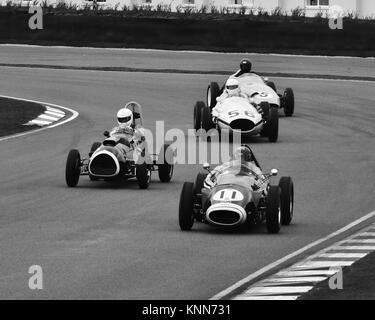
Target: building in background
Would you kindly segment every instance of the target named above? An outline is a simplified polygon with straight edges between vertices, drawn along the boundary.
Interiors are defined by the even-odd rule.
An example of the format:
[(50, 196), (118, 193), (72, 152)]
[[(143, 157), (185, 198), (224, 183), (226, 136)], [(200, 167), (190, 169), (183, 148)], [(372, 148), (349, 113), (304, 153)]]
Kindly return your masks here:
[[(173, 11), (191, 9), (201, 10), (204, 6), (210, 12), (212, 6), (218, 10), (225, 8), (232, 11), (246, 10), (247, 13), (251, 10), (256, 13), (261, 8), (265, 11), (271, 12), (277, 8), (289, 14), (295, 9), (299, 8), (308, 16), (312, 17), (320, 13), (324, 15), (328, 13), (331, 6), (340, 6), (345, 14), (351, 13), (357, 15), (362, 18), (367, 17), (371, 17), (375, 18), (375, 0), (29, 0), (10, 0), (15, 3), (21, 2), (26, 5), (35, 1), (41, 3), (44, 1), (55, 4), (60, 1), (70, 4), (75, 4), (82, 7), (86, 4), (91, 5), (95, 2), (102, 7), (107, 7), (116, 8), (120, 10), (125, 6), (131, 8), (135, 6), (140, 7), (163, 8), (169, 8)], [(0, 0), (3, 5), (9, 0)]]

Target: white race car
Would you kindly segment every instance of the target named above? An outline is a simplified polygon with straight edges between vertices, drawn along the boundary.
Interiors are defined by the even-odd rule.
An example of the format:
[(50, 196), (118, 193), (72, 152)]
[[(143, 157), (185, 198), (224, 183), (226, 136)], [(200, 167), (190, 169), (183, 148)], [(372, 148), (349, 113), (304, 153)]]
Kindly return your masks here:
[[(275, 83), (254, 73), (247, 73), (235, 78), (239, 81), (239, 85), (242, 92), (253, 98), (258, 105), (262, 102), (268, 102), (271, 106), (284, 109), (285, 116), (290, 117), (294, 114), (294, 109), (295, 105), (294, 98), (294, 91), (290, 88), (286, 88), (282, 95), (277, 93)], [(224, 89), (224, 85), (221, 90), (219, 86), (216, 82), (211, 82), (207, 90), (207, 105), (212, 109), (216, 104), (216, 98), (221, 95)]]
[(215, 127), (220, 132), (227, 129), (230, 133), (238, 133), (242, 135), (249, 136), (260, 135), (268, 138), (270, 142), (276, 142), (278, 138), (278, 131), (279, 121), (278, 108), (271, 105), (267, 102), (260, 102), (259, 104), (263, 114), (259, 113), (256, 107), (246, 98), (238, 96), (225, 98), (221, 103), (219, 113), (217, 117), (212, 117), (211, 108), (201, 101), (197, 102), (194, 109), (194, 127), (197, 132), (202, 128), (207, 131)]

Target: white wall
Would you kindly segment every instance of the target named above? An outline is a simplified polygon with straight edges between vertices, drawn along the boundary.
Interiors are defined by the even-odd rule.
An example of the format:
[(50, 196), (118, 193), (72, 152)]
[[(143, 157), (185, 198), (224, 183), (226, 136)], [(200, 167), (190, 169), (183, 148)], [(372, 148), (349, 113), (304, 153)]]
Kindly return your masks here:
[(375, 17), (375, 0), (357, 0), (357, 7), (359, 12), (361, 16), (367, 17), (371, 16)]

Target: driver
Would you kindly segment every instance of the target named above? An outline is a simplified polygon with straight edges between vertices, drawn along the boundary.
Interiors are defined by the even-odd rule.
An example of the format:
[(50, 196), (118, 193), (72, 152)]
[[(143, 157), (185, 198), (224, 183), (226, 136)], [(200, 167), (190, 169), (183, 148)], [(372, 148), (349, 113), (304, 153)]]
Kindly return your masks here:
[(212, 116), (214, 120), (217, 119), (222, 111), (221, 103), (226, 99), (230, 97), (241, 97), (246, 99), (256, 108), (259, 113), (263, 116), (263, 111), (261, 107), (255, 103), (253, 98), (250, 97), (246, 94), (242, 92), (239, 86), (239, 81), (236, 79), (231, 77), (227, 80), (224, 91), (220, 96), (216, 98), (217, 102), (215, 106), (212, 110)]
[(252, 63), (247, 59), (242, 59), (240, 63), (240, 70), (239, 70), (231, 77), (239, 77), (245, 74), (248, 74), (253, 73), (252, 70)]
[(129, 109), (124, 107), (117, 111), (117, 119), (118, 125), (110, 131), (105, 131), (104, 134), (106, 137), (120, 136), (120, 142), (123, 146), (122, 150), (126, 155), (130, 150), (135, 148), (135, 144), (139, 144), (144, 141), (144, 136), (143, 132), (141, 128), (135, 128), (134, 117), (133, 112)]
[(230, 97), (241, 97), (246, 99), (250, 99), (249, 98), (245, 93), (242, 93), (240, 89), (238, 80), (233, 78), (229, 78), (226, 83), (225, 88), (223, 92), (220, 96), (216, 98), (217, 102), (216, 106), (212, 109), (212, 114), (214, 118), (217, 118), (222, 110), (221, 107), (221, 103), (226, 99)]
[[(225, 163), (214, 168), (207, 176), (203, 185), (207, 188), (213, 188), (216, 184), (218, 175), (224, 171), (225, 169), (233, 166), (237, 164), (243, 164), (247, 167), (251, 169), (255, 174), (262, 177), (263, 175), (259, 164), (252, 151), (248, 145), (242, 145), (236, 149), (232, 158), (231, 161)], [(243, 169), (241, 167), (240, 171)]]

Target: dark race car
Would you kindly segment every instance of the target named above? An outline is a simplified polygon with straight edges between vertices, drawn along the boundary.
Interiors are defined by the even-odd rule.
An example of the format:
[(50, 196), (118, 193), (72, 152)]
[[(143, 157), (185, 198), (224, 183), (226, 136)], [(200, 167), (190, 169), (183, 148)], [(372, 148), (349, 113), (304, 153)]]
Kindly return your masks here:
[[(181, 191), (179, 209), (179, 222), (181, 230), (190, 230), (195, 221), (223, 227), (232, 227), (247, 224), (251, 225), (260, 223), (265, 221), (269, 233), (278, 233), (281, 225), (289, 225), (293, 217), (294, 191), (293, 180), (289, 177), (282, 177), (278, 185), (270, 185), (270, 178), (277, 175), (278, 171), (274, 168), (269, 174), (258, 174), (249, 166), (243, 163), (232, 161), (222, 168), (220, 172), (216, 175), (214, 183), (206, 183), (208, 173), (199, 173), (194, 183), (189, 182), (185, 182)], [(203, 166), (207, 171), (211, 172), (208, 163)]]

